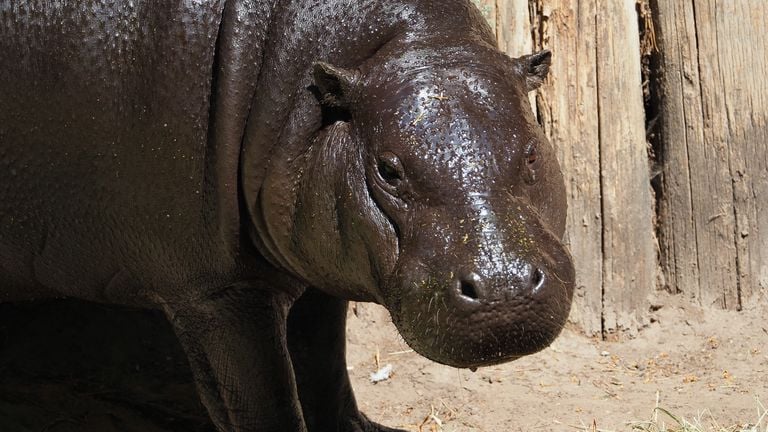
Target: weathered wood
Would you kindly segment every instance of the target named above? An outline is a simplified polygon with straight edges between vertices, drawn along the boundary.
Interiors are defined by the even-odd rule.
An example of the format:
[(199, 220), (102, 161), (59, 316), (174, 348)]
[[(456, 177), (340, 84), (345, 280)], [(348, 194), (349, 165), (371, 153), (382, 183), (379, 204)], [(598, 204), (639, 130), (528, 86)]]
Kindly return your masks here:
[(601, 180), (603, 219), (603, 241), (604, 265), (603, 304), (604, 330), (635, 329), (647, 311), (648, 296), (655, 290), (657, 264), (655, 248), (654, 209), (650, 184), (642, 87), (638, 19), (635, 0), (598, 0), (596, 25), (597, 71)]
[(638, 329), (647, 310), (647, 297), (655, 289), (657, 265), (653, 224), (654, 208), (650, 186), (641, 81), (638, 23), (634, 0), (590, 0), (575, 2), (564, 0), (533, 0), (534, 35), (538, 46), (551, 48), (555, 54), (551, 77), (546, 83), (539, 99), (539, 111), (547, 132), (558, 149), (569, 187), (569, 214), (568, 241), (576, 262), (578, 291), (572, 318), (590, 333)]
[[(496, 0), (496, 22), (497, 42), (500, 49), (508, 55), (513, 58), (532, 53), (534, 51), (531, 25), (532, 23), (529, 8), (527, 1), (516, 1), (512, 2), (499, 0)], [(536, 96), (537, 92), (531, 92), (530, 97), (532, 110), (536, 113)]]
[(755, 301), (758, 293), (768, 288), (768, 135), (766, 131), (768, 106), (768, 62), (768, 38), (764, 29), (768, 18), (768, 4), (761, 0), (735, 2), (724, 0), (688, 0), (681, 2), (658, 1), (654, 6), (658, 19), (662, 67), (661, 97), (662, 107), (660, 115), (664, 169), (664, 199), (662, 211), (663, 270), (672, 289), (683, 292), (702, 304), (738, 309)]
[[(569, 200), (567, 239), (577, 266), (577, 294), (571, 318), (591, 334), (636, 328), (643, 323), (649, 299), (662, 275), (671, 292), (680, 292), (701, 305), (738, 309), (768, 298), (768, 65), (768, 3), (762, 0), (731, 1), (727, 0), (650, 0), (662, 67), (652, 75), (659, 93), (652, 102), (659, 100), (660, 159), (663, 169), (658, 221), (650, 183), (642, 90), (640, 37), (636, 0), (474, 0), (495, 28), (500, 48), (514, 57), (536, 49), (551, 48), (554, 54), (551, 76), (538, 92), (534, 109), (556, 149), (566, 177)], [(660, 266), (656, 255), (655, 222), (659, 228)]]
[(565, 176), (569, 201), (566, 241), (574, 258), (577, 274), (577, 288), (571, 319), (590, 334), (600, 334), (602, 330), (602, 288), (603, 284), (602, 215), (600, 192), (598, 98), (596, 77), (595, 18), (595, 0), (582, 1), (577, 4), (568, 0), (530, 2), (537, 48), (550, 48), (553, 52), (552, 73), (540, 91), (537, 104), (540, 118), (546, 132), (556, 149)]
[[(577, 290), (570, 319), (591, 335), (600, 334), (602, 330), (602, 275), (601, 216), (597, 95), (594, 69), (594, 1), (582, 2), (579, 11), (572, 10), (571, 2), (564, 0), (559, 2), (511, 1), (473, 0), (490, 21), (490, 14), (494, 12), (498, 47), (512, 57), (528, 54), (536, 49), (551, 48), (554, 53), (551, 76), (541, 89), (531, 94), (532, 108), (538, 114), (545, 131), (555, 147), (566, 178), (569, 200), (568, 223), (566, 239), (577, 269)], [(591, 32), (575, 35), (572, 30), (577, 27), (576, 18), (582, 19), (577, 26), (591, 28)], [(554, 28), (548, 29), (550, 20), (554, 19)], [(539, 37), (547, 34), (546, 42)], [(533, 34), (537, 35), (535, 49)]]
[(531, 30), (531, 18), (527, 1), (504, 1), (496, 0), (496, 18), (497, 40), (499, 48), (512, 57), (516, 57), (533, 52), (533, 44)]
[(636, 330), (647, 308), (647, 296), (653, 291), (656, 281), (656, 258), (653, 226), (654, 210), (649, 180), (641, 83), (638, 28), (634, 1), (587, 0), (574, 3), (566, 0), (530, 0), (527, 15), (524, 2), (501, 2), (496, 5), (499, 45), (514, 55), (515, 44), (525, 50), (527, 26), (519, 23), (527, 17), (532, 21), (531, 32), (537, 49), (550, 48), (554, 53), (551, 76), (540, 91), (537, 104), (540, 120), (557, 150), (567, 180), (569, 204), (567, 241), (575, 260), (577, 270), (577, 291), (571, 319), (591, 334), (622, 329)]
[(684, 291), (692, 300), (701, 298), (699, 282), (700, 275), (697, 242), (697, 224), (695, 214), (691, 175), (691, 168), (688, 162), (690, 149), (702, 156), (704, 145), (696, 33), (692, 2), (663, 2), (665, 5), (653, 5), (657, 19), (657, 43), (661, 48), (662, 68), (659, 96), (663, 102), (659, 120), (662, 144), (660, 157), (664, 167), (662, 174), (663, 186), (663, 198), (660, 204), (660, 243), (662, 264), (666, 282), (674, 293)]

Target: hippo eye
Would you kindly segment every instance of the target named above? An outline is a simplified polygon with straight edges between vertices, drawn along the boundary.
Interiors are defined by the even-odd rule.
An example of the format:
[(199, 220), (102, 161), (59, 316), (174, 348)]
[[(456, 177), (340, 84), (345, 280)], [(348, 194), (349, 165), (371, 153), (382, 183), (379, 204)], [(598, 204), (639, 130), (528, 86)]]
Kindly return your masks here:
[(386, 152), (379, 156), (378, 167), (378, 172), (383, 181), (392, 186), (398, 186), (403, 179), (404, 171), (401, 163), (398, 157), (392, 153)]
[(535, 147), (531, 149), (527, 155), (526, 159), (526, 163), (530, 166), (535, 164), (539, 157)]
[(527, 147), (524, 160), (525, 164), (524, 175), (525, 179), (529, 184), (533, 184), (537, 181), (537, 177), (536, 172), (539, 167), (541, 163), (541, 157), (537, 150), (537, 147), (535, 143), (532, 143)]

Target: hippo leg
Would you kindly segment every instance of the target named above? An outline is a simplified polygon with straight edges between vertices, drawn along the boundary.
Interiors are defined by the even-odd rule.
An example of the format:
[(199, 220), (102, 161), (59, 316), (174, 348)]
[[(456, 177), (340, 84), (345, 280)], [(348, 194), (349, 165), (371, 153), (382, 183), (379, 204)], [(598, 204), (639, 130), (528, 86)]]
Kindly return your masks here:
[(370, 421), (358, 410), (346, 367), (345, 346), (347, 301), (326, 295), (315, 289), (308, 289), (300, 299), (296, 301), (290, 311), (288, 323), (288, 335), (289, 347), (305, 421), (309, 432), (405, 432), (379, 425)]
[(286, 344), (286, 326), (287, 312), (291, 303), (287, 296), (272, 292), (256, 283), (236, 285), (206, 298), (183, 304), (165, 304), (164, 308), (187, 354), (202, 401), (207, 408), (216, 427), (221, 432), (307, 432), (300, 410), (292, 367)]

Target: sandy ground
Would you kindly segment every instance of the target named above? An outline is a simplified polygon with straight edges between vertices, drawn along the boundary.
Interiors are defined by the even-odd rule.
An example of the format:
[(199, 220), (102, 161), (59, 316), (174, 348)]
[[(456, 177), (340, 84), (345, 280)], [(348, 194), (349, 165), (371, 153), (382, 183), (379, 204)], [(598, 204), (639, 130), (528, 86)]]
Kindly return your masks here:
[[(408, 350), (389, 321), (385, 310), (375, 305), (356, 304), (349, 313), (349, 367), (361, 409), (378, 422), (412, 431), (534, 431), (631, 430), (630, 422), (650, 419), (657, 405), (689, 419), (704, 415), (703, 424), (710, 424), (709, 412), (722, 426), (757, 422), (759, 403), (768, 404), (768, 307), (736, 314), (679, 305), (659, 309), (652, 324), (635, 338), (616, 342), (603, 342), (585, 337), (568, 328), (552, 347), (538, 354), (502, 366), (479, 369), (476, 373), (437, 365)], [(71, 431), (130, 432), (211, 431), (211, 427), (194, 392), (186, 363), (161, 316), (146, 312), (126, 312), (95, 305), (56, 302), (42, 305), (0, 305), (0, 432), (67, 432)], [(389, 380), (372, 385), (368, 376), (377, 368), (376, 353), (380, 367), (391, 363), (394, 372)], [(50, 326), (51, 319), (61, 325)]]
[[(389, 322), (386, 312), (375, 305), (359, 305), (357, 316), (350, 315), (350, 367), (361, 408), (374, 419), (412, 431), (526, 431), (633, 430), (630, 423), (651, 420), (656, 404), (689, 420), (701, 418), (701, 425), (712, 426), (713, 419), (722, 427), (757, 423), (760, 404), (768, 406), (768, 309), (747, 311), (739, 314), (720, 311), (707, 311), (688, 305), (667, 306), (656, 312), (652, 323), (635, 338), (616, 342), (605, 342), (585, 337), (570, 328), (549, 348), (539, 353), (502, 366), (479, 369), (476, 373), (437, 365), (409, 351)], [(370, 383), (369, 374), (375, 367), (375, 353), (378, 348), (381, 365), (393, 365), (393, 375), (390, 380), (376, 384)], [(760, 431), (768, 430), (768, 419), (764, 419)], [(667, 424), (676, 424), (666, 416)]]

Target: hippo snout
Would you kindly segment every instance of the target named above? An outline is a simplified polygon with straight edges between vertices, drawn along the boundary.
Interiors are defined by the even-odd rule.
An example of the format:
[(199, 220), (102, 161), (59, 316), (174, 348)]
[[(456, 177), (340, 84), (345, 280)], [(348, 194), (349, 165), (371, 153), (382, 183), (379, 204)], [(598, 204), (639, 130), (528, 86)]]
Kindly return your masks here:
[(544, 271), (536, 266), (529, 264), (524, 264), (520, 273), (511, 284), (507, 281), (481, 276), (477, 271), (462, 272), (453, 282), (453, 288), (450, 292), (458, 307), (478, 307), (484, 303), (508, 300), (513, 296), (521, 293), (529, 293), (533, 295), (545, 286), (546, 278)]
[[(457, 367), (472, 367), (496, 364), (536, 352), (548, 346), (561, 331), (570, 310), (575, 276), (571, 257), (558, 238), (531, 213), (504, 219), (484, 211), (483, 216), (472, 220), (464, 218), (461, 224), (450, 223), (443, 215), (443, 224), (432, 225), (430, 230), (419, 230), (411, 241), (404, 244), (398, 268), (390, 283), (398, 298), (389, 308), (394, 321), (407, 343), (423, 355), (435, 361)], [(467, 229), (472, 235), (454, 235), (454, 230), (448, 226)], [(434, 220), (442, 217), (433, 213), (427, 217)]]

